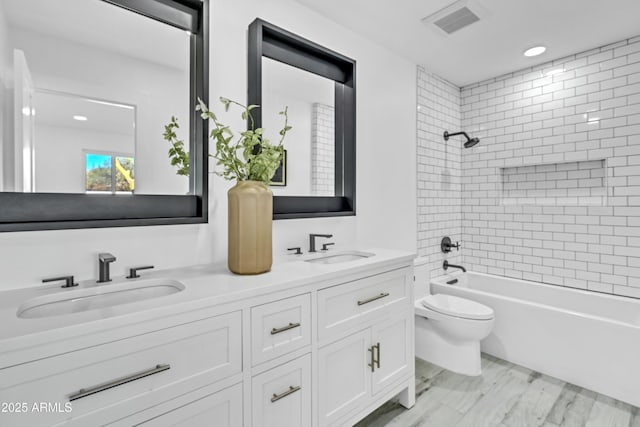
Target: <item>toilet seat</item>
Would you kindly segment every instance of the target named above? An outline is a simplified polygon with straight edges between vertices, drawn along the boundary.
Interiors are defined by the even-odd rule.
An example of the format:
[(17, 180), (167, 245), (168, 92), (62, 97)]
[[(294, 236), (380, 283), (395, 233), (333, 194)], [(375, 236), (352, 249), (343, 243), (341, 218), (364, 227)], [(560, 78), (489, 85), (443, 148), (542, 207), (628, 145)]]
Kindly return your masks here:
[(436, 294), (432, 295), (428, 295), (420, 301), (422, 306), (426, 308), (445, 315), (467, 319), (478, 320), (489, 320), (494, 318), (494, 313), (492, 309), (482, 304), (469, 300), (451, 295), (441, 294)]

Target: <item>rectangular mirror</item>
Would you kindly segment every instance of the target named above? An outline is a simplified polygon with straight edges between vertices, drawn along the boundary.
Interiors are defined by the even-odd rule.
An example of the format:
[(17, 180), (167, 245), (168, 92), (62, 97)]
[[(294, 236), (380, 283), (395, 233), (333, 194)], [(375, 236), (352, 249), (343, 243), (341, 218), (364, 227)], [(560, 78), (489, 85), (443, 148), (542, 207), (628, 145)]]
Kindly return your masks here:
[(335, 196), (335, 117), (334, 81), (329, 79), (271, 59), (263, 56), (262, 61), (262, 123), (265, 130), (279, 129), (281, 118), (278, 113), (287, 105), (290, 123), (295, 124), (288, 134), (285, 143), (287, 155), (284, 165), (286, 181), (277, 180), (271, 188), (275, 196)]
[(284, 143), (285, 161), (274, 177), (271, 188), (274, 194), (274, 219), (339, 216), (355, 215), (356, 118), (355, 109), (355, 61), (257, 18), (249, 27), (248, 72), (248, 103), (261, 106), (253, 111), (256, 127), (264, 127), (267, 136), (279, 127), (279, 111), (288, 106), (289, 122), (292, 127)]
[[(194, 111), (197, 96), (206, 99), (206, 70), (207, 3), (200, 0), (151, 0), (143, 2), (123, 0), (2, 0), (0, 6), (0, 231), (206, 222), (207, 155), (206, 130)], [(163, 139), (164, 127), (174, 115), (180, 124), (179, 136), (191, 153), (189, 176), (178, 176), (167, 154), (171, 145)]]

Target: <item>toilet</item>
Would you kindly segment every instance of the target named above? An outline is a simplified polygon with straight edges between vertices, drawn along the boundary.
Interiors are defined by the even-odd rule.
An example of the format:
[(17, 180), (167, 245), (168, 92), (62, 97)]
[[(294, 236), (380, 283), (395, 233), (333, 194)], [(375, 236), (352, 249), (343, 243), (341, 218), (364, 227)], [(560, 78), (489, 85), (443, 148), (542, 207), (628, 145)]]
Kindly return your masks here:
[(491, 308), (477, 302), (447, 294), (439, 294), (431, 295), (425, 292), (424, 282), (428, 285), (428, 267), (426, 263), (422, 264), (416, 262), (415, 269), (416, 292), (415, 309), (415, 349), (416, 357), (437, 365), (454, 372), (471, 376), (481, 375), (481, 362), (480, 341), (491, 333), (494, 322), (494, 313)]

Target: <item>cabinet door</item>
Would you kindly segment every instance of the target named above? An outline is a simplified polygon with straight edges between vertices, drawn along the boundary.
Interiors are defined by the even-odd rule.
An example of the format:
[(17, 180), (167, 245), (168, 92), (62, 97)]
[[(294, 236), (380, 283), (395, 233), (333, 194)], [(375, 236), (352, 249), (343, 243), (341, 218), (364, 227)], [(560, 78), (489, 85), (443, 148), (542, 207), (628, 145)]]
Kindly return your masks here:
[(389, 321), (382, 322), (372, 327), (372, 343), (375, 348), (375, 354), (376, 364), (375, 369), (372, 375), (372, 390), (374, 394), (389, 385), (409, 374), (413, 371), (414, 356), (413, 355), (413, 341), (414, 337), (413, 328), (414, 317), (412, 313), (410, 315), (404, 314)]
[(298, 427), (311, 425), (311, 356), (308, 354), (256, 376), (252, 380), (252, 426), (257, 427)]
[(371, 331), (369, 328), (321, 348), (318, 353), (319, 379), (318, 392), (319, 426), (326, 426), (349, 412), (368, 399), (371, 392), (371, 368), (367, 365), (370, 361), (370, 349)]

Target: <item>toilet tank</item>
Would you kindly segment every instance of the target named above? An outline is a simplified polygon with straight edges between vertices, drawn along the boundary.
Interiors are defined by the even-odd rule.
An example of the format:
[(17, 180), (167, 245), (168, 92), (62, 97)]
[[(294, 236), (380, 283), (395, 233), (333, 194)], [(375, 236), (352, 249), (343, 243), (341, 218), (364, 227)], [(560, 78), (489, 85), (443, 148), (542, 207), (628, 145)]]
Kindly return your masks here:
[(430, 278), (428, 261), (428, 257), (419, 257), (414, 259), (414, 296), (416, 300), (421, 299), (429, 293), (429, 282)]

